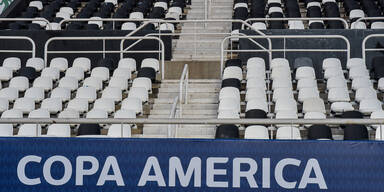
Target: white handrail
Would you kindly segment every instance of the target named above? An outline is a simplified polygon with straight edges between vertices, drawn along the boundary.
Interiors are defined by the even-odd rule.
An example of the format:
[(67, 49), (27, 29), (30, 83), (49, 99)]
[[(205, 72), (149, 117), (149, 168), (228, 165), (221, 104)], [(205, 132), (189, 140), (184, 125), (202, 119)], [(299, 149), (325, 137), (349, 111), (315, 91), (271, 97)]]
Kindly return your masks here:
[[(178, 113), (177, 112), (177, 108), (179, 100), (179, 96), (176, 96), (173, 101), (169, 117), (171, 119), (175, 119)], [(176, 135), (177, 129), (177, 125), (170, 125), (172, 124), (168, 125), (168, 138), (175, 137)]]
[(384, 51), (384, 48), (366, 48), (366, 44), (369, 39), (376, 37), (384, 37), (384, 34), (372, 34), (367, 36), (363, 39), (362, 44), (362, 56), (364, 61), (366, 61), (366, 52), (369, 51)]
[(52, 27), (50, 23), (47, 19), (43, 18), (0, 18), (0, 21), (42, 21), (46, 23), (48, 27), (49, 30), (53, 28)]
[[(296, 39), (317, 39), (315, 38), (323, 39), (321, 38), (328, 39), (343, 39), (346, 44), (347, 48), (345, 49), (286, 49), (284, 46), (284, 49), (272, 49), (267, 51), (263, 50), (258, 50), (254, 49), (250, 50), (225, 50), (224, 47), (224, 42), (232, 38), (237, 38), (241, 39), (250, 38), (261, 39), (264, 37), (260, 36), (229, 36), (225, 38), (222, 40), (221, 51), (221, 75), (222, 75), (224, 68), (224, 52), (278, 52), (346, 52), (347, 54), (347, 59), (351, 58), (350, 57), (351, 48), (349, 40), (345, 37), (341, 35), (304, 35), (306, 36), (300, 35), (271, 35), (273, 36), (268, 36), (269, 38), (274, 39), (291, 39), (289, 38)], [(271, 62), (271, 58), (270, 57), (269, 63)]]
[[(180, 112), (180, 117), (182, 117), (183, 113), (183, 104), (188, 104), (188, 93), (189, 75), (189, 69), (188, 64), (185, 64), (184, 67), (183, 71), (180, 78), (179, 87), (179, 94)], [(185, 90), (185, 97), (183, 97), (183, 90)], [(185, 87), (185, 89), (182, 88)]]
[(0, 36), (0, 39), (15, 40), (26, 40), (30, 42), (32, 46), (32, 49), (30, 50), (0, 50), (0, 52), (7, 53), (31, 53), (33, 59), (36, 55), (36, 45), (34, 41), (30, 38), (25, 36)]
[(363, 20), (384, 20), (384, 17), (362, 17), (358, 19), (354, 22), (359, 22)]
[[(251, 21), (320, 21), (324, 20), (335, 21), (339, 21), (343, 22), (345, 29), (349, 29), (349, 27), (348, 23), (345, 19), (341, 18), (333, 17), (321, 17), (319, 18), (252, 18), (245, 20), (248, 24)], [(243, 25), (242, 28), (244, 27)]]

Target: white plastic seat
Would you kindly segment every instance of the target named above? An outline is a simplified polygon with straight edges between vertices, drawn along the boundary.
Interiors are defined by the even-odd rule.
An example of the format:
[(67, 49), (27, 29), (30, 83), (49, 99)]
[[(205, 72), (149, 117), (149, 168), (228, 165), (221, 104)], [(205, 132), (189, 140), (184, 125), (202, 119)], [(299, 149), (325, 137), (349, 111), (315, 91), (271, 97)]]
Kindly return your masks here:
[(323, 70), (327, 70), (329, 68), (340, 68), (338, 69), (342, 70), (342, 67), (340, 59), (336, 58), (327, 58), (323, 60), (322, 67)]
[(45, 90), (43, 91), (48, 91), (52, 89), (53, 85), (52, 79), (48, 77), (39, 77), (35, 79), (33, 83), (33, 87), (43, 88)]
[(327, 90), (334, 88), (347, 88), (347, 83), (345, 79), (343, 78), (345, 77), (332, 77), (327, 80), (327, 85), (326, 83)]
[(360, 77), (362, 78), (357, 78), (352, 81), (352, 85), (351, 86), (353, 90), (357, 90), (361, 88), (364, 88), (373, 87), (373, 83), (372, 82), (369, 78), (370, 77)]
[(126, 68), (116, 68), (113, 73), (113, 77), (118, 77), (125, 78), (127, 81), (131, 79), (131, 73), (132, 73), (130, 69)]
[(111, 3), (115, 6), (118, 5), (118, 0), (104, 0), (105, 3)]
[(78, 89), (76, 93), (76, 98), (85, 99), (90, 103), (94, 102), (97, 98), (97, 96), (96, 89), (92, 87), (82, 87)]
[(101, 99), (97, 99), (94, 104), (93, 109), (99, 109), (109, 112), (107, 113), (111, 113), (115, 111), (115, 104), (113, 100), (112, 99), (104, 98), (99, 98)]
[(367, 27), (365, 23), (360, 21), (356, 22), (351, 23), (351, 29), (367, 29)]
[(355, 101), (360, 102), (361, 100), (368, 99), (377, 99), (377, 93), (375, 89), (371, 87), (363, 87), (358, 89), (357, 88), (355, 95)]
[(8, 81), (13, 77), (13, 73), (12, 69), (5, 67), (0, 67), (0, 81)]
[(267, 70), (266, 69), (265, 62), (263, 58), (257, 57), (252, 57), (247, 60), (247, 70), (256, 69), (263, 71)]
[(44, 89), (42, 88), (34, 87), (32, 87), (28, 89), (25, 92), (24, 96), (25, 98), (29, 98), (33, 99), (35, 103), (42, 101), (45, 97)]
[(70, 100), (71, 98), (71, 91), (67, 88), (58, 87), (54, 89), (53, 89), (51, 93), (50, 98), (55, 98), (60, 99), (61, 102), (65, 102)]
[(240, 113), (240, 103), (237, 99), (231, 98), (225, 98), (221, 100), (220, 99), (218, 110), (219, 114), (220, 112), (221, 111), (232, 110), (238, 113)]
[(180, 7), (174, 6), (176, 7), (170, 7), (168, 11), (168, 13), (177, 13), (178, 15), (182, 15), (183, 11), (182, 13), (182, 8)]
[(83, 68), (77, 67), (71, 67), (67, 69), (65, 75), (67, 77), (72, 77), (78, 80), (79, 81), (83, 80), (84, 78), (84, 72)]
[(89, 107), (88, 105), (88, 101), (89, 100), (80, 98), (76, 98), (74, 99), (69, 101), (67, 107), (67, 109), (74, 110), (78, 112), (79, 113), (83, 113), (87, 111), (88, 111)]
[(284, 67), (276, 67), (274, 68), (273, 69), (271, 74), (271, 78), (272, 80), (279, 79), (283, 78), (291, 80), (291, 73), (290, 68)]
[(129, 16), (130, 19), (143, 19), (144, 17), (143, 13), (141, 12), (131, 12)]
[(277, 78), (273, 80), (272, 85), (272, 90), (278, 89), (281, 88), (287, 88), (292, 89), (292, 83), (290, 79), (285, 77), (280, 77), (282, 78)]
[(90, 119), (91, 118), (108, 118), (108, 112), (101, 109), (93, 109), (91, 110), (86, 114), (86, 118)]
[(253, 89), (248, 89), (246, 93), (245, 100), (246, 101), (248, 101), (254, 99), (258, 99), (266, 101), (267, 99), (265, 90), (258, 88), (251, 88)]
[(296, 69), (296, 80), (305, 79), (305, 78), (312, 79), (316, 79), (315, 71), (313, 67), (309, 67), (303, 66), (305, 67), (300, 67)]
[(55, 16), (61, 18), (65, 19), (66, 20), (71, 18), (71, 14), (67, 12), (57, 12)]
[(72, 77), (64, 77), (60, 79), (58, 87), (67, 88), (71, 90), (72, 91), (76, 90), (77, 89), (79, 85), (78, 84), (78, 80)]
[(50, 113), (51, 114), (56, 114), (62, 110), (62, 100), (59, 98), (47, 98), (42, 101), (41, 106), (42, 109), (47, 109)]
[(292, 20), (288, 21), (289, 30), (290, 29), (305, 29), (305, 27), (303, 21), (293, 20)]
[(4, 98), (0, 98), (0, 112), (4, 112), (4, 111), (8, 110), (9, 106), (9, 102), (8, 99)]
[(124, 91), (128, 89), (128, 81), (125, 80), (127, 79), (120, 77), (111, 77), (108, 84), (108, 87), (115, 87), (120, 88), (121, 91)]
[(26, 137), (37, 137), (41, 136), (41, 126), (38, 124), (24, 124), (22, 125), (21, 125), (17, 134), (17, 136)]
[(351, 80), (358, 78), (365, 77), (369, 78), (369, 71), (365, 68), (367, 67), (364, 66), (360, 67), (354, 67), (349, 69), (349, 79), (353, 79)]
[(275, 113), (278, 113), (282, 111), (290, 111), (298, 113), (297, 112), (297, 104), (295, 100), (291, 98), (280, 98), (280, 99), (276, 101), (274, 112), (275, 110)]
[(141, 64), (141, 68), (148, 67), (152, 68), (156, 71), (159, 72), (160, 68), (160, 64), (158, 60), (153, 58), (147, 58), (143, 60)]
[(253, 126), (249, 126), (245, 129), (244, 138), (247, 139), (270, 139), (269, 136), (268, 129), (265, 127), (264, 126), (252, 125)]
[(347, 62), (346, 66), (347, 66), (348, 69), (355, 68), (353, 67), (360, 66), (365, 66), (365, 63), (363, 59), (361, 58), (350, 58)]
[(353, 111), (354, 109), (351, 103), (347, 102), (335, 102), (331, 104), (331, 111), (338, 113), (340, 113), (348, 111)]
[[(305, 112), (304, 119), (326, 119), (326, 115), (324, 113), (318, 112), (307, 112), (306, 114)], [(308, 126), (307, 124), (306, 126)]]
[(384, 89), (384, 78), (380, 78), (378, 82), (378, 87), (377, 85), (378, 90), (382, 91), (383, 93)]
[(34, 110), (35, 110), (35, 103), (33, 99), (29, 98), (18, 98), (20, 99), (16, 99), (14, 104), (13, 109), (17, 109), (23, 112), (23, 114), (27, 114)]
[(380, 101), (376, 98), (372, 99), (364, 99), (360, 101), (359, 107), (359, 111), (365, 114), (369, 114), (375, 111), (383, 110), (382, 109), (382, 102)]
[(324, 72), (324, 77), (325, 79), (329, 79), (333, 77), (344, 77), (344, 73), (343, 73), (342, 69), (338, 68), (339, 67), (335, 67), (333, 68), (327, 68)]
[(272, 100), (275, 102), (281, 98), (294, 99), (293, 94), (293, 92), (291, 88), (278, 88), (273, 91)]
[(126, 22), (122, 24), (121, 30), (136, 30), (137, 27), (135, 23), (133, 22)]
[(237, 99), (240, 103), (240, 93), (239, 89), (238, 89), (234, 87), (225, 87), (221, 89), (219, 93), (219, 100), (221, 100), (227, 98), (232, 98)]
[(259, 77), (260, 78), (251, 78), (247, 80), (246, 89), (259, 88), (265, 90), (267, 90), (266, 83), (264, 79)]
[(107, 135), (109, 137), (122, 137), (127, 138), (131, 137), (131, 127), (129, 125), (123, 124), (124, 125), (118, 124), (113, 124), (109, 127)]
[[(128, 94), (128, 98), (138, 98), (144, 103), (148, 102), (149, 96), (147, 89), (142, 87), (133, 87), (135, 88), (131, 88)], [(121, 92), (120, 89), (119, 91)]]
[(15, 88), (19, 91), (22, 92), (28, 89), (29, 87), (29, 82), (27, 77), (21, 76), (17, 76), (19, 77), (15, 77), (10, 80), (9, 87), (14, 88)]
[(383, 132), (384, 132), (382, 129), (384, 129), (382, 127), (378, 127), (375, 132), (375, 140), (384, 140), (384, 136)]
[(26, 63), (26, 67), (31, 67), (35, 68), (35, 70), (39, 72), (40, 71), (45, 67), (45, 64), (43, 59), (41, 58), (31, 58), (29, 59), (28, 59)]
[(62, 111), (58, 114), (58, 118), (80, 118), (80, 115), (78, 111), (76, 110), (70, 109), (66, 109)]
[(60, 77), (60, 70), (58, 68), (50, 67), (46, 67), (48, 68), (44, 68), (41, 73), (41, 76), (44, 77), (48, 77), (55, 81), (59, 79)]
[(131, 69), (132, 72), (135, 72), (136, 70), (136, 60), (132, 58), (124, 58), (120, 60), (119, 59), (118, 68), (126, 68)]
[(101, 79), (103, 81), (107, 81), (109, 78), (109, 69), (105, 67), (94, 67), (96, 68), (92, 69), (91, 74), (92, 77), (96, 77)]
[(32, 1), (29, 3), (29, 7), (36, 7), (40, 12), (43, 8), (43, 3), (40, 1)]
[[(132, 110), (129, 110), (121, 109), (119, 110), (114, 113), (114, 117), (115, 119), (118, 118), (126, 119), (129, 118), (133, 119), (136, 118), (136, 112)], [(134, 128), (138, 128), (137, 127), (131, 124), (124, 124), (125, 126), (129, 126)]]
[(102, 90), (103, 86), (103, 82), (102, 79), (101, 79), (97, 77), (94, 77), (90, 76), (92, 77), (87, 77), (83, 82), (83, 87), (92, 87), (96, 89), (96, 91)]
[(40, 27), (45, 28), (47, 26), (47, 22), (46, 22), (42, 20), (46, 18), (40, 17), (35, 17), (35, 19), (39, 19), (41, 20), (36, 20), (32, 21), (32, 23), (40, 25)]
[(0, 98), (3, 98), (8, 99), (9, 102), (13, 102), (15, 100), (19, 97), (19, 91), (15, 88), (7, 87), (9, 88), (4, 88), (0, 90)]
[(248, 4), (246, 3), (237, 3), (235, 4), (233, 9), (240, 8), (238, 7), (243, 7), (248, 9)]
[(240, 119), (240, 114), (237, 112), (233, 110), (222, 110), (224, 111), (219, 111), (218, 115), (218, 119)]
[(103, 24), (103, 21), (101, 19), (103, 18), (99, 17), (92, 17), (89, 19), (93, 19), (90, 21), (88, 21), (88, 24), (95, 24), (100, 28), (102, 28)]
[(74, 14), (74, 10), (70, 7), (61, 7), (59, 10), (59, 12), (63, 12), (67, 13), (72, 16)]
[(281, 7), (270, 7), (268, 11), (268, 13), (269, 15), (273, 13), (283, 13), (283, 11)]
[(178, 12), (170, 12), (172, 8), (179, 8), (180, 10), (180, 12), (182, 12), (180, 7), (170, 7), (168, 11), (165, 16), (165, 18), (171, 18), (175, 20), (179, 20), (182, 14)]
[(298, 96), (298, 101), (301, 102), (302, 102), (307, 99), (312, 98), (319, 98), (319, 92), (317, 88), (318, 87), (312, 87), (310, 88), (304, 88), (300, 89)]
[[(371, 113), (370, 118), (371, 119), (384, 119), (384, 111), (382, 110), (377, 110), (379, 111), (375, 111)], [(384, 129), (384, 125), (376, 124), (377, 125), (373, 125), (371, 126), (375, 129)]]
[(287, 126), (288, 127), (281, 127), (277, 129), (276, 134), (276, 139), (280, 139), (297, 140), (301, 140), (301, 136), (299, 128), (295, 127), (291, 127)]
[(152, 80), (151, 82), (150, 78), (144, 77), (137, 77), (139, 78), (135, 78), (132, 83), (132, 87), (142, 87), (146, 88), (148, 92), (152, 92)]
[(28, 118), (50, 118), (50, 114), (48, 110), (46, 109), (40, 109), (42, 108), (31, 111), (28, 115)]
[(384, 29), (384, 22), (378, 21), (376, 21), (371, 24), (371, 29)]
[(349, 14), (349, 18), (352, 19), (361, 18), (365, 16), (365, 14), (363, 10), (359, 9), (354, 9), (350, 11)]
[(309, 79), (307, 78), (302, 79), (298, 80), (296, 89), (299, 90), (304, 88), (308, 88), (315, 87), (317, 88), (317, 81), (314, 79), (309, 78)]
[(8, 137), (13, 136), (13, 125), (11, 124), (0, 124), (0, 137)]
[(51, 23), (48, 24), (50, 25), (46, 25), (45, 29), (48, 30), (61, 30), (61, 25), (58, 23), (53, 22)]
[(303, 113), (316, 112), (324, 113), (325, 115), (326, 111), (324, 101), (320, 98), (308, 98), (310, 99), (305, 99), (303, 102), (303, 110), (302, 108)]
[[(114, 102), (118, 102), (122, 101), (122, 93), (120, 88), (114, 87), (107, 87), (103, 90), (101, 98), (104, 98), (113, 100)], [(148, 98), (147, 99), (148, 101)]]
[(172, 31), (170, 32), (174, 33), (175, 29), (174, 25), (170, 23), (162, 23), (161, 25), (160, 23), (159, 30), (162, 31)]
[(1, 116), (2, 119), (7, 118), (23, 118), (23, 112), (21, 110), (15, 109), (9, 109), (11, 110), (7, 110), (2, 113)]
[(290, 68), (289, 61), (287, 59), (283, 58), (275, 58), (273, 59), (272, 59), (270, 67), (271, 71), (272, 70), (278, 67), (286, 67)]
[(121, 109), (127, 110), (131, 110), (136, 112), (136, 114), (141, 114), (143, 113), (142, 102), (139, 98), (127, 98), (122, 101)]
[(307, 9), (310, 7), (317, 7), (321, 8), (321, 3), (319, 2), (308, 2), (307, 5)]
[(91, 68), (91, 60), (89, 58), (83, 57), (80, 57), (76, 58), (73, 62), (72, 68), (73, 67), (78, 67), (83, 69), (85, 73), (86, 72), (89, 72)]
[(263, 22), (256, 22), (251, 25), (251, 26), (256, 29), (259, 30), (266, 30), (267, 28), (266, 24)]
[(350, 100), (350, 98), (348, 90), (345, 88), (330, 88), (328, 92), (328, 101), (333, 103), (334, 102), (349, 102)]
[(4, 60), (2, 66), (5, 67), (10, 68), (13, 72), (18, 71), (21, 67), (21, 59), (17, 57), (9, 57), (5, 59)]
[(267, 113), (269, 112), (268, 107), (268, 103), (265, 101), (264, 101), (257, 99), (252, 99), (254, 100), (249, 100), (246, 105), (246, 111), (248, 111), (254, 109), (259, 109), (265, 111)]
[[(278, 119), (298, 119), (298, 115), (296, 111), (279, 111), (278, 113), (277, 111), (275, 118)], [(280, 127), (283, 125), (278, 125), (276, 126)]]
[(69, 137), (71, 136), (71, 132), (70, 125), (66, 124), (52, 124), (48, 127), (47, 131), (47, 135), (44, 136), (53, 137)]
[(266, 74), (265, 70), (261, 69), (263, 68), (258, 68), (254, 67), (247, 70), (246, 78), (247, 80), (253, 78), (261, 78), (266, 79)]

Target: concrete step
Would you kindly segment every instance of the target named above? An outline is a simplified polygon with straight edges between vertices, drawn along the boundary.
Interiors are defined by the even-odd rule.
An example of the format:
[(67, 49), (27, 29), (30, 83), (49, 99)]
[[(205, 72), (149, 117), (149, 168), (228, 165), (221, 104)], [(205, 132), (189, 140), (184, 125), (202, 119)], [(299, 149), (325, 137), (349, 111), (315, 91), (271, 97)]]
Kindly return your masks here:
[[(189, 116), (184, 118), (202, 118), (200, 119), (209, 118), (216, 119), (217, 117), (217, 115), (187, 115)], [(148, 118), (169, 118), (169, 114), (167, 115), (161, 114), (157, 114), (155, 115), (149, 115)]]
[(174, 128), (176, 132), (176, 134), (175, 132), (177, 138), (202, 138), (200, 137), (207, 138), (212, 138), (215, 134), (215, 130), (216, 126), (214, 125), (181, 125), (173, 127), (170, 127), (167, 125), (160, 125), (152, 124), (150, 125), (145, 125), (143, 129), (143, 135), (145, 136), (156, 135), (160, 135), (167, 136), (169, 128)]
[(175, 50), (173, 54), (178, 55), (176, 56), (183, 55), (187, 55), (185, 56), (190, 57), (192, 55), (204, 57), (202, 56), (217, 56), (219, 59), (220, 61), (220, 57), (221, 53), (220, 48), (213, 49), (199, 49), (183, 48), (179, 48)]
[[(193, 85), (188, 85), (188, 93), (218, 93), (220, 90), (220, 85), (216, 85), (207, 87), (193, 87)], [(178, 84), (177, 84), (172, 87), (162, 87), (159, 89), (159, 93), (178, 93), (179, 89)]]
[(176, 51), (177, 49), (177, 48), (181, 48), (200, 49), (215, 49), (219, 48), (220, 51), (221, 45), (221, 40), (207, 39), (205, 40), (199, 40), (195, 41), (191, 40), (178, 41), (176, 45)]
[(185, 54), (174, 54), (173, 57), (172, 61), (184, 61), (188, 60), (197, 61), (220, 61), (221, 58), (220, 55), (203, 55)]
[[(182, 110), (200, 110), (204, 109), (209, 110), (217, 110), (218, 108), (218, 104), (183, 104), (182, 108), (184, 109)], [(152, 110), (171, 110), (172, 106), (168, 104), (154, 104)]]
[[(204, 93), (199, 94), (201, 95), (188, 95), (188, 103), (193, 104), (206, 104), (208, 103), (213, 104), (217, 104), (218, 102), (218, 98), (219, 98), (218, 94), (213, 95), (212, 93), (206, 93), (204, 96)], [(172, 94), (170, 93), (168, 96), (170, 97), (160, 97), (155, 99), (154, 102), (155, 104), (162, 103), (162, 104), (166, 103), (171, 104), (176, 96), (178, 96), (178, 93)]]
[(225, 37), (229, 35), (229, 32), (216, 32), (222, 34), (201, 34), (204, 32), (201, 32), (193, 30), (186, 30), (181, 33), (186, 33), (190, 34), (193, 33), (197, 33), (194, 35), (185, 35), (180, 37), (180, 39), (176, 40), (177, 42), (180, 41), (190, 40), (192, 39), (197, 41), (206, 40), (221, 40), (225, 38)]
[[(221, 86), (221, 82), (215, 83), (208, 83), (208, 81), (207, 79), (207, 83), (194, 83), (189, 80), (188, 89), (191, 91), (196, 88), (199, 89), (216, 89), (219, 91)], [(169, 91), (173, 90), (178, 91), (179, 87), (179, 81), (178, 81), (174, 83), (162, 83), (160, 89), (166, 91), (165, 88), (169, 89)]]
[[(209, 109), (211, 110), (205, 109), (196, 109), (188, 110), (183, 108), (183, 117), (187, 117), (195, 115), (210, 115), (214, 116), (215, 114), (217, 117), (217, 108), (215, 109)], [(170, 114), (170, 110), (166, 109), (162, 110), (154, 109), (155, 110), (151, 110), (150, 114), (153, 115), (168, 115)]]

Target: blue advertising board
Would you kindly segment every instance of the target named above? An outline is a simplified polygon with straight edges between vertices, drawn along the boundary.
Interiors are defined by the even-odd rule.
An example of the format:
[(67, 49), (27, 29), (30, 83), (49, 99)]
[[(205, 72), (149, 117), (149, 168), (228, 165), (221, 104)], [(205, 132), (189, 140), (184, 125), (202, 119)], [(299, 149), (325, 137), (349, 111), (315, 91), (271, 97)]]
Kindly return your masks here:
[(248, 191), (335, 191), (339, 192), (366, 191), (382, 191), (384, 187), (384, 142), (326, 141), (291, 141), (239, 140), (201, 140), (179, 139), (121, 139), (49, 138), (0, 138), (0, 191), (97, 191)]

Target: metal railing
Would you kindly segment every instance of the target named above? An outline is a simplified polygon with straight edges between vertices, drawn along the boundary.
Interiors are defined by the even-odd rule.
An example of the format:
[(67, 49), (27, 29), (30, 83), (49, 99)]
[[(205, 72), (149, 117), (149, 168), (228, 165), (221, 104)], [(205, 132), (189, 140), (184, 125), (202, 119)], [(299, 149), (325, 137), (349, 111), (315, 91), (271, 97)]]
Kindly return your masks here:
[[(180, 115), (180, 111), (178, 109), (179, 100), (179, 96), (176, 96), (173, 101), (169, 117), (169, 119), (181, 118)], [(172, 138), (176, 137), (178, 128), (178, 125), (174, 125), (170, 124), (169, 126), (168, 124), (168, 138)]]
[(183, 115), (183, 104), (188, 104), (188, 93), (189, 75), (189, 69), (188, 64), (185, 64), (183, 70), (183, 71), (180, 78), (179, 87), (179, 94), (180, 112), (180, 117), (184, 116)]
[(384, 17), (362, 17), (358, 19), (357, 18), (356, 22), (359, 22), (363, 20), (367, 21), (368, 20), (383, 20), (384, 22)]
[(45, 22), (48, 27), (49, 30), (53, 28), (52, 27), (50, 23), (47, 19), (43, 18), (0, 18), (0, 21), (8, 21), (12, 22), (17, 21), (40, 21)]
[[(345, 19), (341, 18), (336, 18), (338, 17), (333, 18), (329, 17), (322, 17), (318, 18), (251, 18), (244, 21), (248, 23), (252, 21), (324, 21), (322, 20), (329, 21), (341, 21), (344, 25), (345, 29), (349, 29), (349, 27), (348, 23)], [(241, 27), (244, 28), (244, 26)]]
[(384, 34), (372, 34), (367, 36), (363, 39), (362, 44), (362, 56), (364, 61), (366, 61), (366, 53), (367, 55), (366, 51), (367, 52), (384, 51), (384, 48), (366, 48), (367, 41), (372, 38), (380, 37), (384, 37)]
[[(284, 49), (280, 49), (260, 50), (256, 49), (244, 50), (230, 50), (224, 49), (225, 40), (226, 41), (232, 38), (240, 38), (238, 39), (246, 38), (263, 39), (263, 37), (259, 36), (231, 36), (227, 37), (222, 40), (221, 49), (221, 75), (222, 75), (224, 68), (224, 53), (240, 52), (267, 52), (271, 55), (271, 52), (285, 52), (283, 53), (290, 52), (346, 52), (348, 60), (350, 57), (350, 50), (351, 48), (349, 40), (345, 37), (340, 35), (271, 35), (273, 36), (268, 36), (268, 38), (273, 39), (284, 39), (284, 46), (285, 46), (287, 45), (285, 43), (286, 39), (341, 39), (346, 43), (346, 49), (288, 49), (284, 47)], [(270, 56), (269, 61), (270, 64), (272, 59), (272, 58)]]
[[(47, 65), (48, 58), (48, 54), (53, 53), (67, 54), (80, 53), (98, 53), (103, 54), (103, 58), (105, 58), (105, 54), (108, 53), (160, 53), (161, 55), (161, 65), (164, 66), (164, 44), (161, 39), (160, 39), (156, 37), (55, 37), (47, 40), (45, 44), (44, 53), (45, 65)], [(146, 51), (133, 51), (123, 50), (122, 46), (121, 49), (117, 51), (109, 50), (104, 50), (106, 49), (105, 44), (105, 40), (137, 40), (137, 39), (157, 40), (160, 44), (160, 50)], [(76, 41), (97, 40), (102, 40), (103, 42), (103, 50), (101, 51), (49, 51), (49, 44), (54, 41), (60, 41), (58, 40), (65, 41)]]
[(32, 48), (30, 49), (32, 50), (0, 50), (0, 53), (31, 53), (33, 59), (35, 57), (36, 53), (36, 45), (34, 41), (30, 38), (25, 36), (0, 36), (0, 39), (9, 40), (26, 40), (31, 43)]

